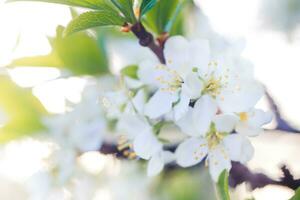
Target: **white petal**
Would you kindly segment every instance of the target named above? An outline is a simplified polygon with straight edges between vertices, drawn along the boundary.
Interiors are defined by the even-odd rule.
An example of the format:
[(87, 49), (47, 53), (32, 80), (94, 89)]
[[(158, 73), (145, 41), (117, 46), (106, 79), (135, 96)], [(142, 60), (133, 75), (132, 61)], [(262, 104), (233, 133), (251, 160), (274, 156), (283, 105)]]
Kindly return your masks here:
[(167, 66), (177, 71), (182, 68), (187, 67), (188, 51), (189, 43), (184, 37), (180, 36), (173, 36), (168, 39), (165, 44), (164, 53), (166, 60)]
[(177, 121), (184, 116), (187, 112), (189, 108), (190, 97), (189, 99), (186, 95), (182, 94), (180, 95), (180, 99), (179, 103), (176, 104), (173, 109), (174, 109), (174, 120)]
[(208, 40), (200, 39), (196, 39), (198, 40), (193, 40), (190, 42), (189, 49), (189, 61), (191, 66), (199, 68), (200, 70), (207, 67), (210, 60), (210, 51), (209, 42)]
[(220, 114), (215, 116), (214, 121), (216, 128), (219, 132), (225, 132), (229, 133), (232, 132), (235, 127), (238, 120), (239, 119), (235, 116), (230, 114)]
[(132, 139), (136, 137), (139, 134), (145, 131), (146, 130), (150, 130), (151, 128), (147, 121), (141, 117), (137, 115), (131, 114), (123, 114), (119, 119), (117, 126), (117, 130), (122, 133), (126, 135), (128, 139)]
[(103, 139), (103, 135), (105, 134), (105, 126), (104, 122), (98, 121), (97, 119), (97, 121), (83, 125), (78, 126), (74, 126), (73, 129), (71, 136), (73, 141), (77, 147), (82, 152), (97, 150), (101, 147)]
[(252, 113), (248, 114), (250, 115), (249, 124), (251, 126), (256, 127), (260, 127), (271, 122), (272, 118), (273, 117), (271, 112), (264, 112), (263, 110), (259, 109), (254, 109)]
[(256, 136), (262, 133), (263, 132), (263, 128), (262, 130), (261, 126), (270, 122), (271, 122), (272, 118), (272, 113), (268, 112), (264, 112), (263, 110), (255, 109), (254, 110), (248, 113), (247, 114), (249, 119), (247, 121), (243, 122), (239, 122), (236, 127), (236, 131), (239, 133), (241, 133), (248, 136)]
[(257, 136), (263, 133), (263, 129), (259, 127), (248, 126), (250, 125), (246, 122), (238, 122), (235, 129), (236, 131), (237, 132), (247, 136), (252, 137)]
[(125, 81), (126, 86), (130, 89), (135, 89), (139, 88), (144, 84), (140, 81), (135, 79), (130, 78), (126, 76), (124, 79)]
[(193, 136), (200, 136), (198, 131), (194, 125), (193, 122), (193, 108), (189, 107), (188, 110), (184, 116), (177, 121), (175, 121), (176, 125), (178, 125), (180, 127), (181, 131), (188, 135)]
[(160, 154), (162, 154), (162, 157), (164, 161), (164, 163), (170, 163), (174, 161), (175, 161), (175, 157), (174, 153), (173, 153), (169, 151), (164, 151)]
[(223, 112), (246, 112), (250, 109), (254, 107), (260, 98), (263, 96), (264, 92), (262, 85), (255, 81), (243, 81), (245, 82), (240, 82), (234, 85), (223, 91), (222, 92), (218, 97), (218, 102), (220, 107)]
[(150, 99), (145, 108), (145, 115), (146, 115), (152, 119), (154, 119), (160, 117), (165, 114), (171, 111), (173, 102), (175, 102), (178, 98), (176, 99), (177, 94), (175, 94), (158, 90)]
[(209, 151), (208, 157), (209, 169), (211, 175), (213, 180), (216, 182), (218, 181), (219, 176), (225, 169), (229, 171), (231, 167), (231, 161), (230, 161), (228, 153), (222, 144), (221, 144)]
[(190, 53), (191, 45), (191, 43), (181, 36), (174, 36), (170, 38), (166, 41), (164, 52), (166, 59), (166, 65), (170, 68), (176, 71), (183, 79), (192, 71), (193, 67), (197, 67), (196, 66), (192, 66), (191, 60), (192, 61)]
[(187, 167), (192, 166), (198, 163), (200, 163), (207, 154), (208, 149), (207, 144), (205, 139), (190, 138), (180, 144), (176, 150), (175, 155), (178, 165), (182, 166), (183, 167)]
[(138, 113), (142, 114), (144, 110), (146, 97), (145, 91), (142, 88), (141, 91), (140, 89), (132, 100), (132, 102), (135, 108), (138, 112)]
[(208, 131), (210, 127), (210, 125), (214, 117), (217, 112), (217, 106), (215, 102), (210, 96), (206, 95), (204, 95), (197, 101), (194, 107), (193, 116), (193, 123), (197, 130), (200, 135), (205, 135)]
[(147, 160), (156, 153), (162, 150), (162, 145), (157, 139), (153, 133), (149, 130), (139, 134), (134, 140), (133, 144), (133, 148), (136, 154), (140, 157)]
[(160, 153), (156, 153), (158, 154), (153, 155), (148, 163), (147, 170), (147, 175), (150, 176), (155, 176), (159, 174), (163, 169), (164, 165), (164, 161), (161, 154)]
[(158, 77), (157, 72), (158, 74), (158, 70), (155, 68), (160, 64), (155, 61), (151, 60), (147, 60), (141, 63), (140, 64), (137, 73), (138, 76), (142, 83), (149, 85), (157, 86), (157, 82), (156, 78)]
[(234, 161), (238, 161), (244, 163), (248, 161), (253, 157), (254, 151), (254, 150), (249, 140), (245, 137), (239, 134), (231, 134), (233, 135), (228, 135), (228, 136), (224, 138), (223, 142), (227, 150), (228, 150), (230, 159)]
[(189, 73), (185, 79), (183, 84), (182, 85), (182, 92), (186, 95), (191, 99), (195, 99), (199, 98), (203, 89), (203, 85), (202, 81), (201, 81), (196, 73)]

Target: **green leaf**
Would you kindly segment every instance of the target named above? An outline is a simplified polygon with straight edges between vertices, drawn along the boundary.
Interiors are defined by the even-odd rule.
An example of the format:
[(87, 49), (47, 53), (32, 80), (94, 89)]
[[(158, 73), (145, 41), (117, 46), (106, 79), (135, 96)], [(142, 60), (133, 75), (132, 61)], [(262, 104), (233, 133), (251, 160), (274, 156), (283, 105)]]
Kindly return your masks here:
[(14, 83), (7, 77), (2, 75), (0, 78), (0, 106), (2, 110), (4, 110), (5, 114), (8, 115), (8, 122), (2, 127), (0, 127), (0, 143), (3, 143), (13, 139), (32, 134), (44, 130), (44, 127), (40, 118), (47, 113), (44, 108), (38, 100), (38, 99), (33, 96), (30, 90), (25, 89), (19, 87)]
[(24, 66), (45, 67), (56, 67), (60, 68), (64, 66), (63, 62), (61, 60), (57, 54), (57, 53), (53, 51), (49, 54), (48, 55), (36, 56), (20, 58), (13, 61), (8, 67), (17, 67)]
[(122, 69), (121, 72), (122, 75), (127, 76), (134, 79), (138, 79), (137, 73), (138, 67), (137, 65), (131, 65), (129, 66), (128, 66)]
[(289, 200), (300, 200), (300, 187), (296, 190), (295, 195)]
[(108, 10), (103, 10), (101, 11), (94, 11), (86, 12), (80, 15), (71, 21), (68, 25), (65, 31), (65, 34), (68, 35), (72, 34), (76, 32), (95, 27), (99, 26), (103, 26), (114, 25), (121, 26), (125, 23), (125, 19), (122, 18), (116, 11)]
[(129, 22), (133, 24), (136, 22), (136, 18), (133, 10), (133, 0), (111, 0), (114, 5), (119, 9), (124, 16), (128, 23)]
[(44, 2), (51, 3), (62, 4), (70, 6), (74, 6), (87, 8), (94, 9), (103, 9), (103, 5), (108, 3), (107, 2), (106, 0), (7, 0), (7, 2), (12, 2), (25, 1), (29, 1)]
[(10, 67), (34, 66), (41, 67), (54, 67), (62, 69), (66, 69), (70, 71), (75, 75), (94, 75), (106, 73), (109, 71), (105, 48), (103, 48), (103, 43), (101, 43), (91, 36), (84, 32), (77, 33), (72, 35), (68, 37), (62, 37), (63, 27), (58, 27), (57, 34), (56, 38), (49, 38), (50, 43), (52, 47), (52, 50), (50, 54), (46, 55), (22, 58), (14, 60), (9, 66)]
[(219, 177), (218, 183), (217, 184), (217, 188), (220, 200), (230, 200), (229, 191), (228, 180), (229, 174), (227, 170), (224, 170)]
[(154, 7), (154, 6), (157, 2), (157, 0), (143, 0), (140, 8), (141, 12), (141, 16), (142, 16), (147, 13), (150, 9)]
[(184, 0), (159, 0), (155, 5), (145, 16), (144, 18), (144, 22), (148, 28), (149, 28), (157, 34), (161, 34), (165, 32), (170, 32), (173, 27), (174, 24), (177, 20), (178, 16), (183, 9), (183, 5), (187, 2)]

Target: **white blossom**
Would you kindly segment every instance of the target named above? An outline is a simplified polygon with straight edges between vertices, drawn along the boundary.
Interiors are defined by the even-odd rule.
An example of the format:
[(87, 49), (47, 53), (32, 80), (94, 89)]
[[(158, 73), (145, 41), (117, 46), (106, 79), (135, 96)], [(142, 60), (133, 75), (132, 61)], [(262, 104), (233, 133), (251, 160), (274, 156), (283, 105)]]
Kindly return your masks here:
[(206, 95), (198, 100), (194, 108), (190, 108), (186, 115), (182, 119), (178, 121), (178, 124), (185, 133), (191, 137), (187, 139), (179, 145), (175, 153), (178, 164), (183, 167), (188, 167), (196, 164), (202, 161), (207, 156), (208, 164), (212, 178), (217, 181), (220, 173), (224, 170), (229, 170), (231, 167), (231, 160), (235, 161), (246, 162), (253, 156), (253, 148), (251, 144), (245, 136), (241, 134), (231, 134), (235, 127), (238, 121), (237, 117), (232, 114), (217, 114), (217, 103), (210, 96)]
[[(248, 110), (253, 107), (263, 94), (263, 89), (261, 85), (253, 79), (252, 71), (247, 64), (234, 58), (230, 59), (228, 54), (224, 55), (212, 56), (209, 46), (209, 40), (194, 40), (188, 41), (181, 36), (174, 36), (167, 40), (164, 51), (166, 59), (166, 65), (158, 64), (148, 61), (142, 63), (138, 72), (139, 78), (147, 85), (159, 87), (145, 107), (145, 115), (153, 119), (158, 118), (170, 112), (173, 113), (175, 121), (181, 118), (186, 112), (191, 101), (197, 101), (202, 95), (210, 95), (217, 103), (222, 112), (243, 112)], [(211, 60), (215, 57), (216, 60)]]

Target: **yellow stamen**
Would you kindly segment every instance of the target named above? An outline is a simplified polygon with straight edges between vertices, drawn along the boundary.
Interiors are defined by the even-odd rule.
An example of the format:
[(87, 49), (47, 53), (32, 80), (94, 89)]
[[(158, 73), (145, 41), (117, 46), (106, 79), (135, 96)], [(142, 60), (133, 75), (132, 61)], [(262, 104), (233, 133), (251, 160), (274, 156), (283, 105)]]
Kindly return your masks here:
[(239, 112), (239, 117), (242, 122), (244, 122), (248, 120), (248, 114), (245, 112), (241, 112), (240, 114)]

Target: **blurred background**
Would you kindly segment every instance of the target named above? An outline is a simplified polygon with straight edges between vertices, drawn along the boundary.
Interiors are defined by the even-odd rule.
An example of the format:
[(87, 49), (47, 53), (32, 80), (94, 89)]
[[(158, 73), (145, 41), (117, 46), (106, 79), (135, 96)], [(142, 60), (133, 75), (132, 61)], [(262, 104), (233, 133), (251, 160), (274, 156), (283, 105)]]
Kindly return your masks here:
[[(151, 54), (147, 49), (141, 49), (134, 38), (114, 30), (100, 30), (96, 32), (78, 34), (67, 41), (61, 41), (58, 25), (66, 26), (74, 14), (67, 6), (35, 2), (4, 3), (4, 0), (0, 0), (0, 160), (0, 200), (46, 199), (41, 193), (45, 192), (48, 199), (58, 200), (63, 199), (99, 199), (104, 200), (143, 199), (160, 199), (191, 200), (195, 199), (214, 200), (214, 188), (205, 170), (184, 170), (172, 171), (152, 179), (145, 177), (144, 171), (138, 166), (93, 152), (85, 153), (78, 158), (79, 167), (76, 179), (66, 187), (58, 185), (50, 188), (47, 174), (40, 173), (45, 166), (52, 150), (56, 148), (52, 142), (36, 133), (44, 132), (41, 116), (66, 113), (69, 107), (82, 101), (82, 94), (86, 87), (98, 80), (97, 75), (101, 75), (103, 71), (96, 69), (94, 65), (108, 65), (115, 74), (123, 66), (138, 62)], [(196, 22), (197, 26), (189, 33), (190, 37), (200, 37), (208, 26), (220, 35), (235, 40), (245, 41), (243, 56), (253, 62), (257, 79), (263, 83), (278, 105), (284, 118), (296, 128), (300, 128), (300, 97), (299, 93), (300, 79), (300, 0), (254, 0), (250, 1), (230, 0), (194, 0), (197, 8), (193, 8), (194, 16), (188, 19), (187, 24)], [(281, 164), (286, 164), (294, 174), (300, 176), (300, 162), (299, 158), (300, 142), (300, 135), (275, 131), (269, 131), (256, 138), (252, 139), (256, 152), (249, 164), (250, 168), (257, 172), (262, 172), (276, 179), (281, 175), (280, 168)], [(293, 191), (279, 186), (270, 186), (250, 192), (244, 184), (232, 192), (234, 199), (279, 200), (287, 200), (293, 195)], [(267, 109), (267, 103), (263, 99), (259, 105)], [(27, 135), (19, 140), (13, 139), (23, 135)], [(105, 44), (105, 51), (100, 47)], [(85, 49), (84, 55), (78, 56)]]

